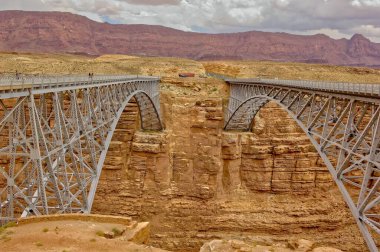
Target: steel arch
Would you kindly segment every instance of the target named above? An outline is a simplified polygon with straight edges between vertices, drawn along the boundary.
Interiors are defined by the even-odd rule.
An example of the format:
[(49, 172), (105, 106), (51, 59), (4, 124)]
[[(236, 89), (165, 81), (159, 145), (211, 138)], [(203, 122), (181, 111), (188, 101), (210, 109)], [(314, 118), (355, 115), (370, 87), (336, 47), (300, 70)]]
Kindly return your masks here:
[(0, 223), (5, 223), (21, 217), (36, 215), (57, 213), (90, 212), (101, 172), (112, 137), (118, 122), (127, 105), (133, 97), (138, 105), (142, 129), (153, 130), (162, 130), (159, 102), (159, 80), (154, 78), (135, 78), (119, 76), (109, 76), (96, 79), (79, 78), (69, 81), (63, 81), (57, 77), (57, 82), (19, 85), (0, 91), (0, 134), (3, 138), (0, 144), (0, 155), (3, 167), (0, 167)]
[(313, 89), (312, 87), (292, 86), (290, 82), (286, 85), (276, 84), (275, 80), (271, 83), (263, 83), (258, 80), (254, 81), (228, 80), (231, 86), (229, 104), (225, 118), (225, 130), (238, 130), (247, 131), (251, 130), (254, 117), (261, 108), (269, 101), (274, 101), (287, 111), (290, 115), (304, 131), (324, 161), (351, 211), (368, 246), (371, 251), (378, 251), (377, 245), (380, 241), (375, 239), (380, 233), (380, 97), (355, 93)]
[[(139, 90), (140, 91), (136, 91), (129, 95), (120, 107), (115, 118), (110, 127), (110, 130), (107, 136), (105, 143), (104, 150), (101, 152), (99, 160), (97, 164), (97, 176), (92, 182), (89, 193), (88, 200), (88, 208), (85, 212), (90, 213), (93, 204), (98, 183), (100, 178), (101, 172), (108, 150), (110, 144), (115, 130), (122, 114), (124, 111), (124, 109), (128, 104), (132, 98), (136, 98), (138, 106), (140, 115), (140, 121), (143, 129), (147, 129), (160, 130), (162, 129), (160, 118), (158, 112), (148, 94), (143, 91)], [(137, 97), (139, 95), (143, 95), (152, 106), (159, 122), (160, 127), (158, 128), (143, 126), (146, 121), (144, 118), (144, 108), (142, 108), (142, 104)]]

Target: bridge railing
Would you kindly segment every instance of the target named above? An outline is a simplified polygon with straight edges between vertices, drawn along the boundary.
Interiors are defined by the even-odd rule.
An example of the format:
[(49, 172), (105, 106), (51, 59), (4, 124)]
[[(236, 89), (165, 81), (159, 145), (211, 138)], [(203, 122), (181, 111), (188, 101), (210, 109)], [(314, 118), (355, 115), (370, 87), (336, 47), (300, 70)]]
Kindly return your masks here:
[(258, 78), (248, 79), (230, 79), (228, 78), (224, 80), (231, 83), (242, 83), (247, 84), (251, 83), (262, 84), (276, 85), (294, 87), (299, 88), (316, 90), (332, 92), (346, 93), (357, 94), (361, 94), (373, 96), (380, 96), (380, 84), (369, 84), (357, 83), (335, 82), (308, 81), (292, 80), (265, 79)]
[(11, 90), (14, 87), (19, 87), (38, 88), (42, 86), (47, 86), (61, 84), (71, 84), (76, 83), (87, 84), (102, 83), (109, 82), (124, 81), (138, 79), (159, 79), (151, 76), (127, 75), (96, 75), (92, 76), (84, 75), (80, 75), (72, 76), (68, 75), (52, 76), (12, 76), (0, 76), (0, 87), (7, 88), (8, 86)]

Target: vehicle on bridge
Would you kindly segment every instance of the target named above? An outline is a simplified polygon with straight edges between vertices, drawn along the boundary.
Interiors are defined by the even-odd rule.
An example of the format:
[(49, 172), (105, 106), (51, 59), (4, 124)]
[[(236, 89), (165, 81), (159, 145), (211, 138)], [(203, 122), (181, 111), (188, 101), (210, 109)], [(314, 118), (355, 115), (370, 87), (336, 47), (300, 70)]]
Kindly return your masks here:
[(179, 73), (179, 77), (187, 78), (190, 77), (195, 77), (195, 74), (193, 73)]

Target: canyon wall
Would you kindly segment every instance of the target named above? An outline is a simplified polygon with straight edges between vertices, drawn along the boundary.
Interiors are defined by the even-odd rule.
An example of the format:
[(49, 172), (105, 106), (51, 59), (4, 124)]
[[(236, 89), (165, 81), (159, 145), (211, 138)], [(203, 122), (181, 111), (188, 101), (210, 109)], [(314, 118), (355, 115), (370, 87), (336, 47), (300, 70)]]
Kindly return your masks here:
[(138, 129), (138, 116), (136, 105), (131, 104), (120, 122), (104, 167), (93, 207), (94, 213), (131, 216), (139, 220), (151, 222), (152, 228), (150, 244), (174, 251), (198, 251), (204, 242), (215, 239), (242, 239), (250, 241), (271, 241), (276, 242), (304, 238), (313, 240), (319, 245), (328, 245), (348, 251), (365, 251), (366, 247), (358, 229), (338, 190), (333, 183), (327, 170), (316, 152), (304, 133), (280, 107), (270, 102), (255, 118), (253, 133), (223, 132), (223, 107), (227, 104), (228, 88), (222, 81), (211, 79), (187, 79), (163, 78), (161, 86), (161, 107), (166, 131), (160, 132), (145, 132)]
[(139, 120), (137, 104), (133, 100), (126, 108), (119, 123), (109, 150), (94, 204), (94, 212), (98, 213), (129, 216), (152, 223), (151, 245), (178, 251), (197, 251), (205, 241), (216, 239), (243, 239), (253, 241), (286, 241), (291, 237), (295, 239), (306, 238), (316, 241), (320, 245), (328, 245), (351, 251), (365, 251), (365, 246), (346, 206), (323, 164), (305, 135), (280, 107), (270, 103), (255, 117), (253, 133), (223, 132), (223, 106), (227, 104), (228, 90), (223, 82), (210, 79), (181, 80), (175, 79), (163, 79), (161, 95), (162, 111), (166, 130), (162, 132), (144, 132), (139, 130)]
[(253, 129), (253, 133), (230, 133), (224, 132), (222, 136), (223, 141), (222, 146), (222, 151), (224, 163), (223, 172), (223, 178), (227, 185), (231, 185), (235, 188), (243, 184), (249, 191), (286, 192), (293, 192), (306, 193), (316, 188), (325, 189), (331, 187), (332, 181), (329, 173), (322, 160), (317, 153), (304, 132), (298, 126), (287, 114), (287, 112), (273, 102), (270, 102), (256, 115)]

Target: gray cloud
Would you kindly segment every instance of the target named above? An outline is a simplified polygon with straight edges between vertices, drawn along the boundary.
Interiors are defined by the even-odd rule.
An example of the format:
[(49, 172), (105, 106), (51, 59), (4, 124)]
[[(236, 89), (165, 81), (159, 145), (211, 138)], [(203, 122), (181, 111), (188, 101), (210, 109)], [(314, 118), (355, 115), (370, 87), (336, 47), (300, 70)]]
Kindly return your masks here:
[(125, 2), (136, 5), (155, 5), (153, 6), (162, 5), (179, 5), (181, 2), (181, 0), (124, 0)]
[(302, 34), (324, 33), (335, 38), (350, 37), (355, 33), (361, 33), (374, 41), (380, 42), (380, 0), (315, 0), (311, 1), (299, 0), (27, 0), (0, 0), (0, 9), (49, 10), (68, 11), (83, 15), (97, 21), (106, 21), (111, 20), (118, 23), (135, 24), (139, 23), (148, 24), (157, 24), (189, 31), (198, 31), (214, 33), (225, 32), (233, 32), (253, 30), (288, 32)]
[(35, 11), (40, 10), (49, 10), (48, 6), (42, 1), (40, 0), (27, 0), (29, 1), (21, 0), (0, 0), (0, 10), (31, 10)]

